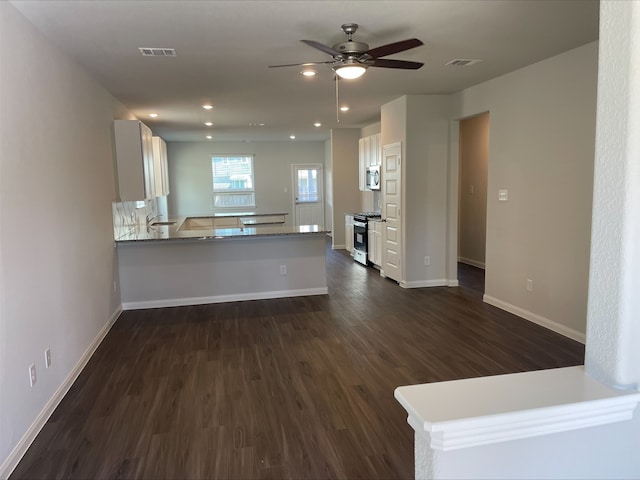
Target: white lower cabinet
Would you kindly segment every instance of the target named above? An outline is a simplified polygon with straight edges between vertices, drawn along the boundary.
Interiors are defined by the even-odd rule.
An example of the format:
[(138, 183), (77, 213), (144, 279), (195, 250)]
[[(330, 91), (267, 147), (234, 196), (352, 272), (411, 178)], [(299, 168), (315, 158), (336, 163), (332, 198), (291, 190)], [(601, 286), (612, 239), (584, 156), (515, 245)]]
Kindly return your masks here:
[(368, 260), (375, 265), (379, 267), (381, 266), (382, 258), (382, 221), (368, 221)]
[(354, 236), (353, 219), (353, 215), (345, 215), (345, 248), (349, 253), (353, 253), (354, 245)]

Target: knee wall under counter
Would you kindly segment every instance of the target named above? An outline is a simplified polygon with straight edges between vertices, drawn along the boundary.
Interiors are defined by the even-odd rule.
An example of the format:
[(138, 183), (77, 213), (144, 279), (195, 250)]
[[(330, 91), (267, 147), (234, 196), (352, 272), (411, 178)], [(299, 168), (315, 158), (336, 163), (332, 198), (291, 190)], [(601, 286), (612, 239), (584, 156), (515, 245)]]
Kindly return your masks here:
[(126, 243), (118, 244), (118, 258), (123, 309), (134, 309), (283, 297), (324, 294), (328, 293), (326, 280), (325, 235), (290, 235), (290, 236), (231, 239), (220, 241), (147, 242), (143, 245)]

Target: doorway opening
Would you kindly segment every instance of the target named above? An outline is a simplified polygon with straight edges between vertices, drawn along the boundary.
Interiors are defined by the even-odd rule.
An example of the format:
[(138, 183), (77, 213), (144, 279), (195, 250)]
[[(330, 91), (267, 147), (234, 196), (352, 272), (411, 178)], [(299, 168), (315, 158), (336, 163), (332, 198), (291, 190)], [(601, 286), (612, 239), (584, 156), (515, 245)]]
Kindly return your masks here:
[(484, 295), (485, 285), (486, 251), (486, 234), (488, 175), (489, 143), (489, 113), (485, 112), (459, 121), (459, 168), (458, 209), (458, 277), (459, 285)]

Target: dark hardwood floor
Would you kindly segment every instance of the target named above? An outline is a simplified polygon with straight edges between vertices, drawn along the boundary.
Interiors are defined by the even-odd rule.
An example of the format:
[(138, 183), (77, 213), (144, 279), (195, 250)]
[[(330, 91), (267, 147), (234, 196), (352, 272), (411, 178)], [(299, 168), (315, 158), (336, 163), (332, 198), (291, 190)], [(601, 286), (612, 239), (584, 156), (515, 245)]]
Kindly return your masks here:
[(485, 288), (485, 270), (474, 266), (459, 262), (457, 270), (459, 282), (460, 286), (468, 290), (468, 291), (477, 293), (482, 300)]
[(374, 270), (357, 264), (343, 251), (326, 251), (330, 295), (124, 312), (15, 470), (10, 479), (131, 478), (157, 479), (376, 478), (413, 478), (413, 432), (393, 394), (396, 386), (582, 364), (584, 352), (582, 345), (482, 302), (476, 291), (465, 287), (403, 289)]

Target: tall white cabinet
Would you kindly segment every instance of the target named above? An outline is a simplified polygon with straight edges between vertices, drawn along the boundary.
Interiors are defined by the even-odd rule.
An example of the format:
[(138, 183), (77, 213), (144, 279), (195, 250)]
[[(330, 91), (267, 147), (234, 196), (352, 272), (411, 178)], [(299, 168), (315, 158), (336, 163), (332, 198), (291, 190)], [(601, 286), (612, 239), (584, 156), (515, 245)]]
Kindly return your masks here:
[(119, 196), (121, 201), (132, 201), (148, 199), (155, 197), (156, 186), (154, 172), (153, 145), (153, 136), (149, 127), (137, 120), (114, 120), (116, 159), (118, 178)]

